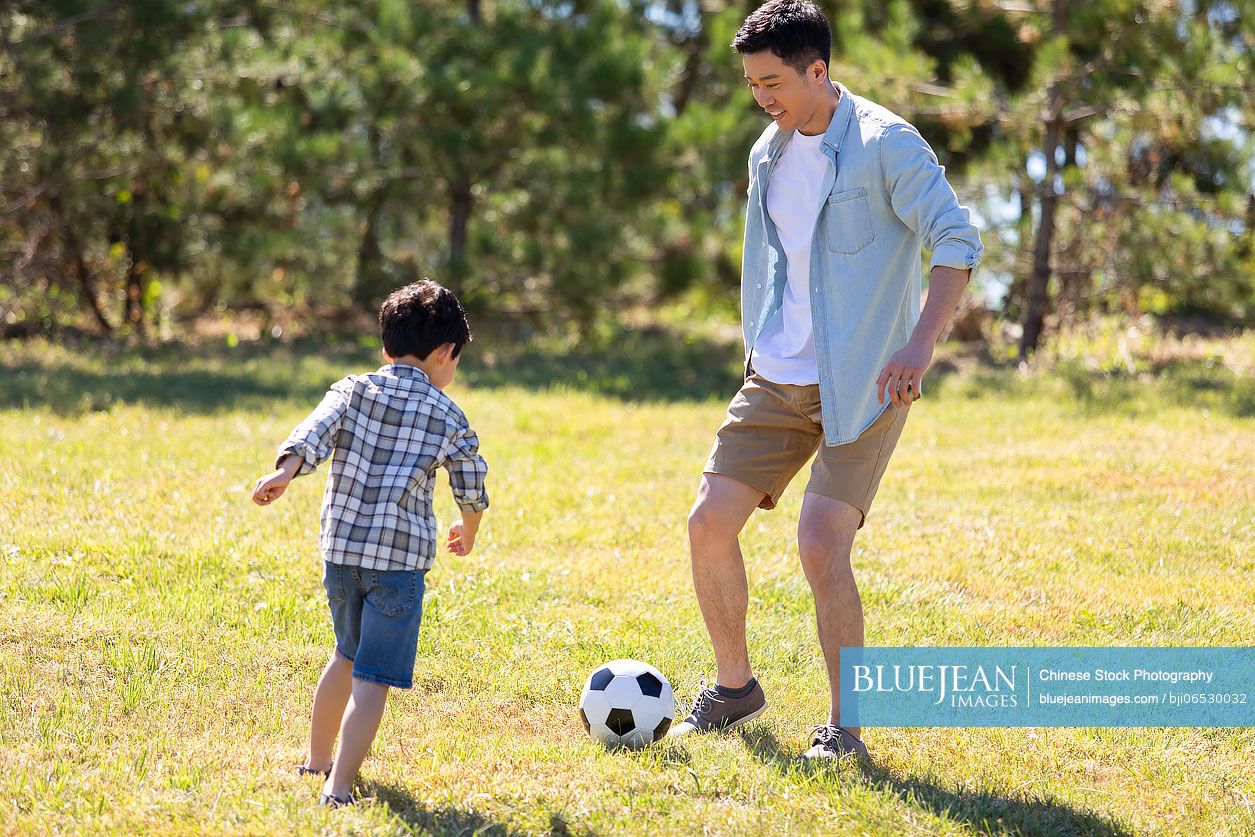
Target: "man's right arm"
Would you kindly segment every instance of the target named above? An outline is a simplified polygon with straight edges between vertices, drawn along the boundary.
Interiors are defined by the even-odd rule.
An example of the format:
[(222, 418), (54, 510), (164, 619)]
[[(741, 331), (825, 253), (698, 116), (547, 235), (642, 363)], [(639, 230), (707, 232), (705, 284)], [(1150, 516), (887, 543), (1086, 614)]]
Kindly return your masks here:
[(959, 270), (971, 270), (978, 266), (983, 254), (983, 246), (968, 209), (960, 204), (933, 150), (913, 126), (905, 123), (888, 127), (881, 139), (880, 156), (883, 174), (893, 210), (900, 220), (921, 237), (924, 246), (932, 255), (930, 267), (942, 265)]

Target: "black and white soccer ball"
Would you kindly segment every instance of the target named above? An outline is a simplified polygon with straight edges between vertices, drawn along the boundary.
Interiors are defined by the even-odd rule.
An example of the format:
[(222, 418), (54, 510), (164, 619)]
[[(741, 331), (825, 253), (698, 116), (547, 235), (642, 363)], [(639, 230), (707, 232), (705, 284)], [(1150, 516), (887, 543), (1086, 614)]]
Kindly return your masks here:
[(623, 746), (634, 749), (646, 746), (664, 737), (674, 719), (675, 705), (673, 690), (667, 679), (654, 667), (636, 660), (622, 659), (610, 662), (596, 669), (585, 683), (580, 700), (580, 714), (587, 731), (608, 747)]

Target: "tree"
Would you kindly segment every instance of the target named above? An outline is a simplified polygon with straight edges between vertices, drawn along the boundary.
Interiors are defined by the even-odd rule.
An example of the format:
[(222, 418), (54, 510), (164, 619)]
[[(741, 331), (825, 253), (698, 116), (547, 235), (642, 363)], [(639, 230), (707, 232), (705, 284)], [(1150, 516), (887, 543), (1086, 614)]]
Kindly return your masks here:
[[(0, 2), (0, 328), (32, 331), (68, 324), (147, 337), (214, 308), (309, 319), (374, 306), (389, 289), (425, 274), (449, 282), (473, 308), (585, 322), (629, 293), (652, 299), (698, 287), (730, 307), (739, 273), (748, 148), (766, 123), (742, 86), (740, 62), (728, 43), (753, 4), (715, 0), (377, 0), (332, 6), (312, 0), (89, 3), (78, 0)], [(1251, 187), (1254, 15), (1231, 2), (1019, 0), (855, 0), (824, 5), (835, 27), (831, 76), (916, 123), (988, 226), (985, 277), (1007, 277), (1005, 313), (1021, 325), (1020, 354), (1028, 356), (1056, 321), (1098, 312), (1190, 314), (1249, 324), (1255, 297), (1255, 199)]]
[[(1047, 4), (1014, 7), (1021, 36), (1034, 55), (1033, 82), (1011, 97), (999, 120), (999, 149), (988, 156), (987, 178), (1008, 184), (1022, 199), (1017, 240), (1030, 256), (1016, 266), (1026, 281), (1012, 283), (1008, 306), (1022, 326), (1018, 349), (1024, 359), (1038, 347), (1049, 316), (1080, 315), (1105, 307), (1165, 312), (1178, 302), (1210, 300), (1211, 315), (1249, 319), (1251, 280), (1239, 265), (1241, 242), (1251, 234), (1241, 215), (1252, 180), (1243, 132), (1235, 130), (1228, 139), (1215, 136), (1216, 124), (1250, 123), (1252, 60), (1249, 30), (1229, 4), (1201, 4), (1192, 11), (1175, 4), (1150, 4), (1120, 0), (1083, 4), (1054, 0)], [(1057, 311), (1060, 296), (1072, 310)]]

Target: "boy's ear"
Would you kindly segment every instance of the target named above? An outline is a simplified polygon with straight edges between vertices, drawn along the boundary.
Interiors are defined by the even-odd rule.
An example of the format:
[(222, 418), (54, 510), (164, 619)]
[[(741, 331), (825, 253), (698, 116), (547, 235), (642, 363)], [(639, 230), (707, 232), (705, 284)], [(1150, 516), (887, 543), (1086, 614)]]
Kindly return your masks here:
[(447, 363), (452, 362), (455, 348), (455, 344), (451, 342), (440, 345), (438, 350), (440, 353), (440, 358), (442, 363)]

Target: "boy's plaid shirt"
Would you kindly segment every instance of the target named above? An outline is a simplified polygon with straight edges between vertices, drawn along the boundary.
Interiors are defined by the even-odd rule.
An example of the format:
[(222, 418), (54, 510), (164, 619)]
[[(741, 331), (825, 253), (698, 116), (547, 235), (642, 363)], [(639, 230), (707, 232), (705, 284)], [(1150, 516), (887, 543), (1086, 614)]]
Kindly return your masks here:
[(279, 460), (292, 453), (302, 458), (298, 476), (309, 474), (328, 457), (332, 459), (322, 506), (320, 548), (328, 562), (377, 570), (430, 569), (438, 549), (437, 523), (432, 506), (436, 468), (446, 467), (455, 501), (466, 512), (479, 512), (489, 507), (485, 484), (487, 465), (478, 452), (478, 439), (461, 410), (416, 367), (394, 363), (367, 375), (351, 375), (333, 385), (317, 408), (294, 430), (280, 448)]

